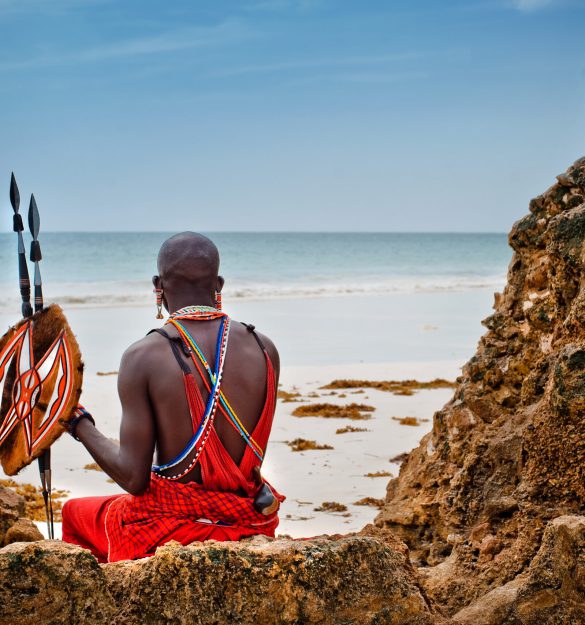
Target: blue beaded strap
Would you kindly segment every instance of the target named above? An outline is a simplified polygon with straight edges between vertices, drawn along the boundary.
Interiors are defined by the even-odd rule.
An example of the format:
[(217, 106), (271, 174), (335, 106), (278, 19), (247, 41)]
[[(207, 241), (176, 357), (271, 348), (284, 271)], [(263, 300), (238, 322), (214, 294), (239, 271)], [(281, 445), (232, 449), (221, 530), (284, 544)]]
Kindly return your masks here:
[[(224, 410), (224, 411), (247, 445), (261, 462), (263, 461), (263, 455), (258, 452), (250, 440), (250, 435), (244, 430), (235, 416), (232, 409), (222, 396), (222, 393), (219, 393), (219, 401)], [(178, 322), (177, 324), (188, 338), (191, 345), (198, 353), (210, 380), (211, 384), (214, 384), (215, 380), (215, 375), (208, 365), (202, 351), (193, 337), (184, 325)]]
[(156, 473), (160, 473), (179, 464), (186, 459), (196, 446), (205, 430), (208, 420), (215, 411), (222, 377), (223, 364), (225, 357), (222, 358), (222, 351), (224, 356), (225, 355), (229, 333), (229, 322), (225, 331), (225, 343), (224, 340), (224, 326), (226, 326), (226, 317), (224, 317), (221, 322), (218, 334), (216, 346), (215, 370), (214, 375), (215, 380), (207, 401), (206, 409), (197, 430), (189, 441), (184, 449), (174, 458), (167, 463), (159, 465), (152, 465), (152, 470)]

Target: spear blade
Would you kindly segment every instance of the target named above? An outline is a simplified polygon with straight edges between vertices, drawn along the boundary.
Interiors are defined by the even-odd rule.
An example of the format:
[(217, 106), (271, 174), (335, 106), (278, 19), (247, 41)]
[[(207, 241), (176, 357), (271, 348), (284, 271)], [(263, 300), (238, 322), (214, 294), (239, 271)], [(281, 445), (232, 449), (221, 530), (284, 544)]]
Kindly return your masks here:
[(19, 264), (19, 284), (22, 301), (22, 315), (26, 318), (31, 316), (33, 312), (30, 302), (30, 281), (23, 238), (22, 233), (24, 229), (22, 218), (19, 212), (20, 204), (20, 195), (14, 174), (13, 172), (11, 176), (10, 193), (10, 200), (14, 212), (13, 219), (13, 229), (17, 234), (17, 245)]
[(29, 228), (34, 240), (37, 240), (40, 228), (40, 217), (37, 204), (33, 193), (31, 196), (29, 207), (28, 218)]
[(42, 283), (39, 262), (42, 258), (41, 248), (38, 240), (38, 236), (40, 228), (40, 216), (34, 194), (31, 194), (28, 215), (28, 222), (30, 231), (33, 238), (30, 249), (30, 260), (34, 262), (34, 296), (35, 312), (39, 312), (43, 307)]
[(20, 196), (18, 187), (13, 171), (11, 175), (10, 194), (10, 201), (12, 206), (15, 213), (18, 213), (20, 205)]

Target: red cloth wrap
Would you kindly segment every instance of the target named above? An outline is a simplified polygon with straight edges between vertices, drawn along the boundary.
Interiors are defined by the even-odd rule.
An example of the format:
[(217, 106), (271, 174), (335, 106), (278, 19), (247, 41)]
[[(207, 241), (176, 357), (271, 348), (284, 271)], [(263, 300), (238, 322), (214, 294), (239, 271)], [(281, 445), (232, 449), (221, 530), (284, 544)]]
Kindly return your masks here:
[[(236, 540), (258, 534), (273, 536), (279, 521), (277, 512), (267, 517), (258, 513), (253, 506), (253, 496), (258, 487), (252, 478), (253, 469), (261, 464), (248, 446), (239, 464), (235, 463), (223, 446), (213, 427), (200, 457), (203, 485), (195, 482), (184, 483), (166, 480), (153, 473), (147, 491), (139, 497), (127, 494), (107, 497), (91, 497), (68, 500), (63, 509), (63, 540), (90, 549), (99, 560), (111, 562), (145, 557), (153, 554), (157, 547), (171, 540), (175, 540), (185, 545), (195, 541), (214, 540)], [(276, 389), (272, 363), (265, 352), (267, 364), (266, 400), (262, 414), (253, 432), (254, 438), (262, 448), (266, 448), (274, 414)], [(197, 388), (193, 400), (200, 415), (205, 406)], [(271, 487), (276, 497), (282, 502), (285, 498)], [(243, 497), (238, 492), (247, 493)]]
[[(262, 515), (253, 508), (253, 498), (240, 496), (232, 492), (208, 491), (196, 483), (173, 483), (153, 474), (147, 492), (140, 496), (124, 495), (115, 499), (109, 504), (105, 519), (105, 528), (108, 541), (108, 562), (126, 559), (134, 559), (151, 555), (159, 545), (169, 541), (178, 530), (182, 530), (184, 544), (214, 538), (221, 540), (238, 540), (244, 537), (259, 534), (273, 536), (279, 521), (277, 513), (269, 516)], [(228, 525), (216, 525), (217, 521)]]

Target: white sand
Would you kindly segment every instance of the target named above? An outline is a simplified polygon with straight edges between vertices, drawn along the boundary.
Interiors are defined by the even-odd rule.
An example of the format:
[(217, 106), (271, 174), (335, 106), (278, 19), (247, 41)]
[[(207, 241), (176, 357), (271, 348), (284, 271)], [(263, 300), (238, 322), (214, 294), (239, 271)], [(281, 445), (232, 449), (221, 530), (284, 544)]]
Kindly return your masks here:
[[(446, 362), (336, 365), (332, 366), (284, 367), (281, 378), (281, 388), (288, 391), (297, 390), (305, 397), (309, 393), (317, 392), (322, 398), (310, 397), (303, 403), (324, 401), (339, 404), (354, 402), (366, 403), (376, 408), (370, 420), (360, 421), (291, 416), (292, 410), (302, 404), (279, 401), (264, 469), (265, 476), (288, 498), (282, 506), (279, 533), (298, 537), (358, 530), (375, 518), (378, 509), (368, 506), (357, 506), (353, 503), (364, 497), (383, 498), (389, 477), (367, 478), (365, 473), (388, 470), (394, 477), (398, 473), (399, 465), (388, 460), (415, 447), (420, 439), (432, 427), (432, 416), (452, 395), (452, 389), (422, 390), (411, 396), (397, 396), (390, 393), (371, 389), (355, 394), (345, 390), (347, 398), (340, 398), (318, 388), (336, 378), (357, 378), (371, 380), (389, 380), (416, 379), (424, 382), (440, 376), (452, 380), (459, 374), (460, 362)], [(53, 447), (53, 487), (67, 489), (73, 497), (122, 492), (116, 484), (108, 483), (105, 473), (82, 468), (93, 460), (81, 444), (65, 434)], [(116, 376), (87, 375), (84, 382), (83, 402), (93, 413), (99, 428), (108, 436), (117, 439), (120, 409), (116, 391)], [(299, 437), (334, 446), (334, 450), (319, 450), (294, 453), (285, 442)], [(325, 501), (335, 501), (347, 506), (347, 513), (318, 512), (313, 509)], [(32, 464), (15, 477), (18, 482), (38, 483), (37, 466)], [(393, 416), (414, 416), (427, 421), (418, 426), (405, 426), (392, 419)], [(338, 434), (334, 431), (347, 425), (365, 427), (370, 431)]]
[[(478, 321), (489, 313), (491, 294), (486, 288), (463, 292), (385, 296), (371, 296), (365, 301), (347, 297), (261, 301), (235, 300), (228, 303), (228, 310), (235, 318), (253, 322), (278, 344), (283, 365), (280, 388), (290, 391), (295, 386), (304, 396), (336, 378), (432, 380), (437, 377), (456, 379), (460, 367), (471, 354), (482, 331)], [(413, 448), (431, 427), (432, 416), (452, 395), (452, 389), (419, 391), (407, 397), (371, 390), (342, 399), (324, 395), (322, 400), (334, 403), (365, 402), (377, 408), (369, 421), (292, 417), (291, 412), (300, 404), (279, 402), (265, 465), (265, 475), (287, 498), (282, 508), (280, 532), (300, 536), (357, 530), (375, 518), (376, 508), (352, 505), (364, 496), (383, 498), (389, 477), (365, 478), (367, 472), (389, 471), (396, 476), (399, 466), (388, 460)], [(96, 372), (117, 370), (123, 350), (157, 324), (153, 308), (70, 308), (65, 311), (77, 336), (86, 365), (82, 402), (94, 415), (100, 429), (110, 437), (118, 439), (120, 409), (116, 389), (117, 376), (99, 377)], [(93, 460), (81, 444), (65, 435), (53, 446), (53, 487), (68, 490), (73, 497), (121, 492), (118, 486), (107, 482), (106, 474), (82, 468)], [(284, 442), (300, 437), (333, 446), (333, 450), (293, 452)], [(349, 516), (314, 511), (323, 501), (336, 501), (348, 506)], [(20, 482), (39, 483), (36, 462), (15, 478)], [(399, 425), (391, 416), (414, 416), (429, 420), (418, 426)], [(348, 425), (367, 427), (369, 431), (336, 435), (335, 430)], [(0, 325), (5, 327), (18, 320), (17, 311), (11, 316), (0, 314)]]

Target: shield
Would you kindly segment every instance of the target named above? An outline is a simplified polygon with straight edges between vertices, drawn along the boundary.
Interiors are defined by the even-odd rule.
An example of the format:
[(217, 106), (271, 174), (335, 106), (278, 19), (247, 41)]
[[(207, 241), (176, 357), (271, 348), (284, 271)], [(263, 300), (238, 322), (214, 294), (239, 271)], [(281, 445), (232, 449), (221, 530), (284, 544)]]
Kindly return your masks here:
[(8, 475), (14, 475), (24, 467), (43, 454), (65, 430), (61, 422), (71, 419), (73, 410), (77, 406), (81, 392), (83, 369), (80, 351), (76, 340), (60, 307), (54, 304), (15, 324), (0, 340), (0, 386), (2, 393), (0, 408), (0, 459), (4, 472)]

